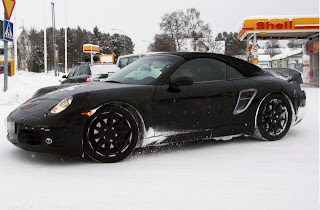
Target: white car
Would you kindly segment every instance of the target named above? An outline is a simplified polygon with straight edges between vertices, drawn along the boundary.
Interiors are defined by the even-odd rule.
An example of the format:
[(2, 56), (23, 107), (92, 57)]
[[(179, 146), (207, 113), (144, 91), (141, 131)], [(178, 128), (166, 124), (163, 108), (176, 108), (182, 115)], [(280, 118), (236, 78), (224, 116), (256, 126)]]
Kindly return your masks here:
[(145, 53), (137, 54), (132, 54), (120, 56), (117, 60), (117, 64), (116, 65), (121, 69), (126, 66), (139, 59), (147, 55), (150, 55), (160, 53), (158, 52), (149, 52)]

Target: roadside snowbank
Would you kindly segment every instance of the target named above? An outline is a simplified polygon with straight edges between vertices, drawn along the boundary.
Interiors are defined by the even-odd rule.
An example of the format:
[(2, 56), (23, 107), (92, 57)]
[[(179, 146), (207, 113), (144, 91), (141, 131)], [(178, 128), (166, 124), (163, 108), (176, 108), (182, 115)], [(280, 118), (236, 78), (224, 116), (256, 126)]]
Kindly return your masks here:
[(5, 92), (3, 92), (4, 76), (0, 74), (0, 86), (1, 84), (0, 93), (0, 105), (11, 105), (16, 103), (20, 104), (24, 102), (32, 96), (34, 92), (43, 87), (57, 85), (61, 84), (59, 81), (60, 77), (55, 77), (53, 72), (49, 72), (48, 74), (42, 73), (37, 73), (21, 71), (17, 71), (15, 76), (11, 77), (8, 77), (8, 90)]

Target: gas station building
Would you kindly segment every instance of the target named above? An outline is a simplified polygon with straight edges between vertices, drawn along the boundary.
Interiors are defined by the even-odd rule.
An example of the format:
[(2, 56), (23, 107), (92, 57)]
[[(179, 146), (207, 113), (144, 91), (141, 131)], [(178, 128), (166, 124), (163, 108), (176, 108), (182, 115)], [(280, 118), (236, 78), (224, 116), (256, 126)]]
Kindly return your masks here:
[(270, 40), (274, 39), (279, 40), (302, 39), (307, 40), (303, 47), (303, 73), (305, 82), (319, 86), (319, 15), (310, 15), (308, 16), (286, 16), (288, 17), (281, 16), (277, 17), (273, 16), (267, 17), (249, 17), (244, 19), (241, 23), (241, 27), (238, 34), (238, 39), (247, 42), (247, 55), (246, 53), (247, 60), (254, 64), (258, 64), (257, 41), (260, 40)]

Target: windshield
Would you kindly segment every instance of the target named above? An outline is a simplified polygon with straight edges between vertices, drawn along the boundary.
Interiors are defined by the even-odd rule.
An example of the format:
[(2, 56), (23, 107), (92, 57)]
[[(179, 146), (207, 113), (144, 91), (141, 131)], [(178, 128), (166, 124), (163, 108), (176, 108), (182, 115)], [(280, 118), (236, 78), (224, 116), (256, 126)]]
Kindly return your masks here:
[(116, 73), (105, 80), (107, 82), (113, 82), (129, 84), (150, 84), (158, 78), (168, 69), (178, 62), (179, 59), (171, 56), (147, 56), (136, 61), (120, 70)]

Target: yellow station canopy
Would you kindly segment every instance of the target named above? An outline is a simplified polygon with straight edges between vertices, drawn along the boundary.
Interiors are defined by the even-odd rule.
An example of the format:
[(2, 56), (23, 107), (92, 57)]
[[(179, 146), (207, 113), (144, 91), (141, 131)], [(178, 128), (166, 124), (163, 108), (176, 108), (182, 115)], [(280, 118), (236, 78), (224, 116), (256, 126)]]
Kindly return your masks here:
[(319, 15), (307, 15), (305, 16), (281, 16), (259, 17), (248, 17), (241, 21), (241, 26), (238, 34), (238, 38), (242, 41), (251, 38), (253, 34), (256, 34), (256, 38), (260, 40), (269, 39), (305, 39), (317, 34), (319, 34)]

